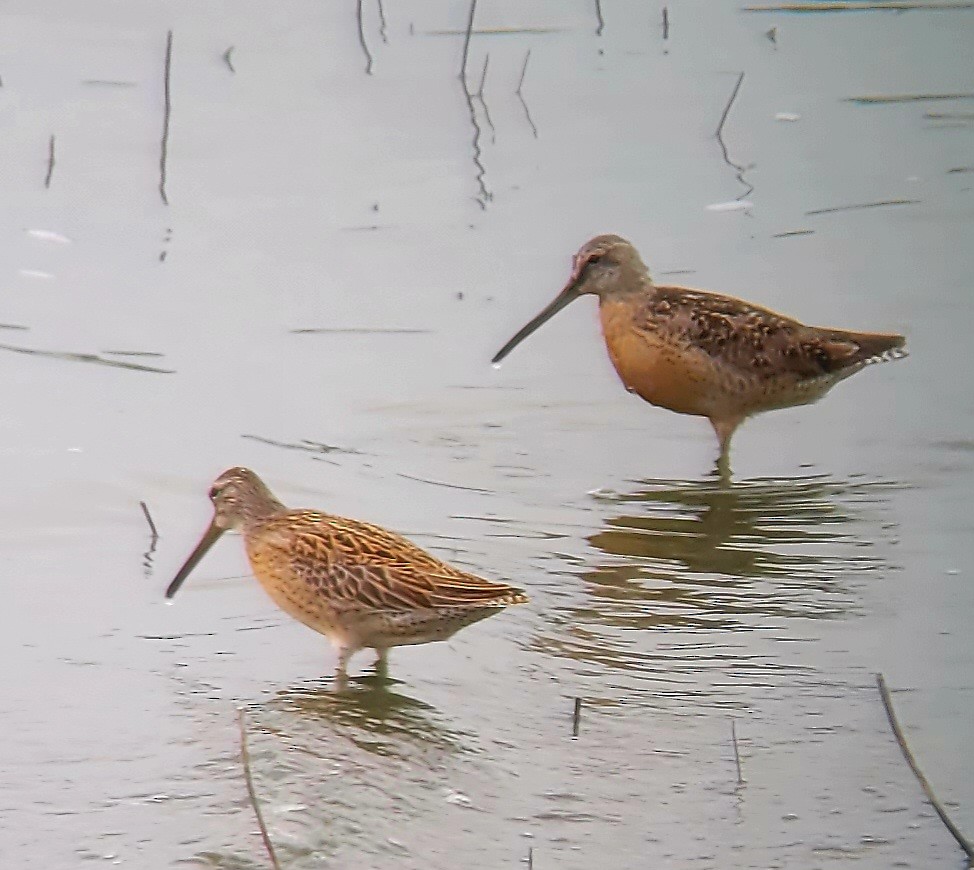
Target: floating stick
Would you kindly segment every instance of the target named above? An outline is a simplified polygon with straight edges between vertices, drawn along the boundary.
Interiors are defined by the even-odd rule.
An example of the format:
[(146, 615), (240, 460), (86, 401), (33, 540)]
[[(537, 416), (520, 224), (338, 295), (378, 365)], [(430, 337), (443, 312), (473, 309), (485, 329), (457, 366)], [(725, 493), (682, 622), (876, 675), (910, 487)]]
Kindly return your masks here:
[(895, 200), (890, 200), (825, 208), (808, 211), (805, 212), (806, 216), (823, 214), (851, 210), (868, 209), (887, 206), (893, 206), (919, 204), (920, 200), (912, 200), (899, 199)]
[(49, 138), (48, 160), (47, 171), (44, 184), (45, 184), (45, 188), (49, 189), (51, 182), (55, 164), (55, 137), (53, 133)]
[(154, 542), (159, 536), (158, 532), (145, 501), (140, 501), (139, 503), (150, 529)]
[(159, 190), (162, 201), (165, 205), (169, 205), (166, 189), (168, 145), (171, 109), (171, 64), (173, 37), (173, 30), (168, 30), (164, 67), (164, 108), (163, 127), (160, 152), (160, 171)]
[(357, 0), (357, 9), (356, 16), (359, 41), (367, 60), (365, 72), (368, 76), (372, 76), (373, 58), (370, 52), (365, 39), (363, 23), (363, 0)]

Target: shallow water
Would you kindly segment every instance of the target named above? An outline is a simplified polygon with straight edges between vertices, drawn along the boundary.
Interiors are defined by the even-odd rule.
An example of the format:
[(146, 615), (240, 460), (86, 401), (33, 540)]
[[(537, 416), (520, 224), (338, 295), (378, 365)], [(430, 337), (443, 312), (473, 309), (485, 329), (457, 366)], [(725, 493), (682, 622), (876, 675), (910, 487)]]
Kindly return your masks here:
[[(968, 91), (974, 11), (816, 15), (744, 14), (733, 4), (671, 4), (666, 41), (657, 8), (604, 2), (601, 34), (592, 4), (479, 3), (477, 31), (468, 50), (472, 92), (490, 55), (482, 97), (466, 103), (456, 73), (468, 4), (403, 2), (363, 5), (369, 76), (352, 4), (139, 3), (7, 3), (0, 28), (0, 250), (3, 395), (0, 508), (4, 574), (0, 853), (20, 867), (267, 867), (242, 778), (237, 710), (243, 707), (256, 787), (284, 867), (447, 867), (554, 867), (962, 867), (961, 854), (922, 796), (888, 729), (873, 675), (884, 672), (915, 755), (961, 830), (974, 837), (971, 531), (974, 407), (963, 349), (972, 324), (972, 178), (970, 100), (857, 105), (846, 97)], [(818, 405), (757, 417), (735, 436), (732, 483), (717, 480), (709, 425), (641, 404), (618, 385), (601, 345), (592, 299), (576, 302), (493, 370), (491, 354), (561, 288), (578, 244), (601, 231), (629, 236), (660, 279), (723, 290), (819, 323), (908, 333), (911, 358), (858, 374)], [(471, 571), (524, 585), (533, 602), (463, 631), (448, 643), (393, 651), (391, 686), (376, 685), (363, 652), (348, 696), (331, 692), (332, 653), (323, 640), (275, 611), (250, 577), (238, 539), (221, 540), (169, 607), (161, 594), (209, 519), (206, 487), (232, 464), (252, 465), (285, 501), (383, 523)], [(158, 193), (164, 50), (168, 28), (174, 30), (166, 207)], [(741, 70), (746, 74), (723, 129), (731, 167), (712, 136)], [(823, 209), (891, 200), (910, 204), (809, 214)], [(738, 784), (730, 732), (734, 721), (745, 783)], [(161, 535), (153, 542), (138, 502), (145, 500)], [(571, 739), (574, 698), (583, 698), (578, 739)], [(46, 189), (50, 135), (57, 157)]]

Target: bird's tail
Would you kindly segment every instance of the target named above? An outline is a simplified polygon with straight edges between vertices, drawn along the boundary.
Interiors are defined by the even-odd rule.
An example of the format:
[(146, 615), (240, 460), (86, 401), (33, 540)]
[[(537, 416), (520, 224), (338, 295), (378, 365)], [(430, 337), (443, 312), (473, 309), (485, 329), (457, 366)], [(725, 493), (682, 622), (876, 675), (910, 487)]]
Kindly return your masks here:
[(858, 332), (839, 330), (831, 330), (828, 337), (830, 341), (845, 346), (845, 353), (841, 354), (843, 367), (853, 367), (857, 369), (870, 364), (907, 357), (908, 353), (905, 348), (905, 336), (897, 334)]

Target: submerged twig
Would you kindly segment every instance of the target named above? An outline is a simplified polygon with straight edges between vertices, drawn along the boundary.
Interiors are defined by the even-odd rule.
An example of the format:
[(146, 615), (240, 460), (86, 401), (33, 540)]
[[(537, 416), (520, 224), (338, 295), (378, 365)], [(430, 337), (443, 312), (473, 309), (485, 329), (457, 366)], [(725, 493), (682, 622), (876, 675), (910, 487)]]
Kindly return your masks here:
[(489, 52), (485, 56), (481, 80), (477, 91), (476, 96), (482, 99), (484, 87), (488, 70), (489, 60)]
[(384, 44), (388, 44), (387, 31), (387, 24), (384, 11), (383, 0), (377, 0), (377, 5), (380, 25), (379, 28), (379, 34)]
[(45, 187), (49, 190), (55, 165), (55, 135), (53, 134), (49, 137), (48, 159), (47, 170), (44, 183)]
[(163, 353), (150, 351), (124, 350), (104, 350), (100, 353), (111, 356), (134, 357), (148, 357), (161, 358), (165, 356)]
[(919, 200), (898, 199), (890, 200), (841, 206), (831, 207), (806, 211), (804, 215), (808, 216), (852, 210), (868, 209), (889, 206), (894, 206), (920, 204)]
[(517, 94), (521, 94), (526, 75), (526, 72), (531, 54), (531, 49), (528, 48), (525, 55), (516, 91)]
[(232, 62), (231, 55), (234, 50), (234, 46), (230, 45), (232, 46), (228, 47), (222, 56), (222, 58), (227, 66), (231, 73), (235, 74), (236, 72), (235, 68)]
[(601, 37), (604, 30), (605, 24), (601, 6), (601, 0), (594, 0), (596, 18), (597, 22), (596, 35)]
[[(568, 28), (550, 27), (494, 27), (495, 28), (472, 29), (470, 35), (499, 36), (541, 34), (564, 33)], [(435, 36), (449, 36), (466, 35), (467, 29), (436, 29), (424, 31), (426, 35)]]
[(731, 732), (737, 776), (737, 785), (743, 785), (745, 781), (743, 778), (742, 773), (736, 733), (736, 727), (735, 720), (731, 717)]
[(469, 93), (466, 83), (466, 70), (470, 41), (473, 29), (477, 0), (471, 0), (471, 2), (462, 53), (459, 76), (464, 86), (464, 90)]
[(478, 99), (483, 109), (484, 116), (491, 131), (491, 140), (492, 144), (496, 143), (496, 131), (491, 118), (487, 105), (483, 96), (489, 61), (489, 52), (485, 57), (481, 80), (477, 91), (475, 95)]
[(970, 860), (974, 860), (974, 848), (954, 824), (937, 798), (917, 763), (907, 743), (894, 712), (890, 695), (882, 673), (876, 673), (876, 680), (888, 720), (902, 752), (909, 766), (919, 782), (926, 797), (937, 813), (943, 823)]
[(932, 2), (911, 2), (911, 0), (886, 0), (886, 2), (846, 2), (830, 2), (795, 3), (742, 7), (743, 12), (802, 12), (817, 13), (822, 12), (871, 11), (882, 10), (895, 11), (918, 10), (950, 10), (974, 8), (974, 3), (969, 0), (932, 0)]
[(582, 708), (582, 699), (577, 696), (574, 700), (573, 720), (572, 737), (577, 738), (579, 734), (581, 710)]
[(133, 87), (137, 84), (131, 81), (117, 80), (95, 80), (89, 79), (82, 81), (82, 84), (88, 86), (126, 87)]
[(251, 434), (241, 434), (242, 438), (271, 446), (287, 449), (303, 451), (313, 454), (323, 454), (338, 453), (350, 455), (368, 455), (361, 451), (350, 448), (302, 439), (298, 442), (287, 442)]
[(367, 45), (364, 32), (363, 17), (363, 0), (357, 0), (357, 9), (356, 13), (359, 42), (366, 57), (367, 62), (365, 71), (367, 75), (371, 76), (373, 67), (373, 58)]
[(533, 120), (528, 106), (523, 96), (522, 91), (526, 73), (531, 54), (530, 47), (526, 52), (517, 88), (515, 92), (524, 109), (525, 115), (535, 140), (538, 138), (538, 130)]
[(484, 494), (489, 494), (493, 491), (487, 489), (444, 482), (412, 475), (400, 472), (396, 475), (405, 479), (442, 487)]
[(743, 81), (745, 73), (742, 71), (739, 76), (734, 88), (726, 105), (723, 111), (714, 136), (720, 141), (725, 153), (726, 160), (726, 150), (722, 138), (722, 131), (732, 106), (737, 96)]
[(244, 708), (240, 708), (238, 712), (238, 718), (240, 737), (241, 758), (245, 777), (245, 781), (248, 793), (259, 827), (260, 833), (274, 870), (280, 870), (280, 865), (278, 861), (263, 818), (254, 787), (252, 779), (246, 733)]
[[(468, 58), (470, 40), (473, 29), (477, 0), (471, 0), (470, 10), (467, 24), (459, 74), (459, 78), (467, 106), (471, 124), (474, 130), (472, 142), (473, 160), (475, 168), (475, 177), (479, 190), (478, 196), (474, 198), (482, 210), (486, 210), (486, 204), (493, 197), (485, 185), (486, 170), (482, 161), (482, 151), (480, 145), (480, 139), (482, 134), (473, 100), (474, 96), (470, 91), (467, 81), (466, 70)], [(484, 73), (486, 76), (486, 63)]]
[(168, 30), (164, 66), (164, 113), (160, 152), (160, 168), (159, 191), (163, 204), (169, 205), (166, 189), (168, 145), (171, 113), (171, 67), (173, 36), (173, 30)]
[(662, 10), (663, 41), (668, 40), (669, 32), (669, 20), (668, 7), (664, 6)]
[(146, 503), (145, 501), (140, 501), (139, 503), (146, 520), (149, 526), (153, 539), (154, 540), (158, 539), (159, 535)]
[(157, 545), (157, 539), (152, 538), (147, 549), (143, 554), (143, 559), (142, 563), (144, 571), (144, 576), (147, 578), (151, 577), (153, 570), (153, 565), (154, 555)]
[(969, 100), (974, 99), (974, 93), (922, 93), (920, 94), (878, 95), (868, 95), (845, 98), (844, 101), (867, 105), (909, 102), (954, 100)]
[(491, 198), (490, 192), (487, 188), (487, 170), (481, 158), (483, 153), (480, 148), (480, 140), (481, 132), (480, 125), (477, 120), (477, 112), (473, 104), (473, 96), (467, 89), (466, 83), (463, 87), (464, 98), (467, 102), (467, 110), (470, 114), (470, 123), (473, 128), (473, 140), (471, 144), (473, 148), (473, 157), (474, 173), (477, 183), (478, 193), (475, 200), (483, 212), (487, 210), (487, 204)]
[(742, 70), (728, 101), (723, 111), (715, 133), (715, 137), (719, 143), (725, 163), (736, 170), (736, 179), (747, 188), (738, 198), (738, 201), (749, 195), (754, 189), (753, 185), (749, 184), (744, 178), (745, 167), (735, 163), (730, 159), (727, 147), (723, 139), (722, 132), (730, 111), (736, 99), (744, 79), (745, 74)]
[(140, 501), (141, 508), (149, 526), (151, 534), (151, 538), (147, 549), (143, 554), (143, 565), (146, 577), (152, 576), (153, 558), (159, 538), (158, 532), (150, 514), (147, 506), (144, 501)]
[(328, 327), (312, 328), (299, 328), (288, 330), (292, 334), (429, 334), (433, 330), (416, 328), (354, 327)]
[(132, 370), (157, 373), (174, 373), (174, 370), (165, 369), (126, 361), (105, 359), (95, 354), (55, 351), (50, 351), (4, 344), (0, 344), (0, 350), (46, 358), (95, 364)]
[(528, 870), (533, 870), (533, 847), (529, 847), (528, 857), (527, 860)]

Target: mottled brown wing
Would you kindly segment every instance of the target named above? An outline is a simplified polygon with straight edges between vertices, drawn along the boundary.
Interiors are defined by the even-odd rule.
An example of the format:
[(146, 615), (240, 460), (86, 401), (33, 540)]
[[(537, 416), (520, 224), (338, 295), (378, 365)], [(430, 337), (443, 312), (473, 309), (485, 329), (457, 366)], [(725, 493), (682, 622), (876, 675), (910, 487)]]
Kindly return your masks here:
[(899, 335), (866, 333), (811, 327), (767, 309), (732, 297), (681, 287), (658, 287), (641, 314), (641, 328), (665, 333), (670, 340), (702, 350), (722, 364), (732, 366), (751, 377), (792, 375), (801, 380), (840, 375), (847, 370), (851, 371), (902, 346), (905, 340)]
[(290, 511), (271, 520), (260, 535), (264, 544), (282, 548), (293, 572), (320, 589), (333, 606), (399, 611), (444, 607), (497, 605), (502, 606), (528, 600), (519, 590), (506, 584), (487, 581), (449, 566), (401, 536), (372, 524), (312, 511)]

